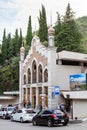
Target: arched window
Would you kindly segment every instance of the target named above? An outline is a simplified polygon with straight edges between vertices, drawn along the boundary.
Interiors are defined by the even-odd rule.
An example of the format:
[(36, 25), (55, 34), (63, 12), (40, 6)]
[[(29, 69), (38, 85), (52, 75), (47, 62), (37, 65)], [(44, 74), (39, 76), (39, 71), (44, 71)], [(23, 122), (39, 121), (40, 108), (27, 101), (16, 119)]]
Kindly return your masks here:
[(28, 84), (32, 83), (31, 82), (31, 72), (29, 68), (28, 70)]
[(38, 82), (43, 82), (43, 81), (42, 78), (43, 80), (42, 71), (42, 67), (43, 66), (39, 65), (38, 70)]
[(26, 84), (26, 75), (24, 75), (24, 84)]
[(44, 74), (44, 82), (48, 82), (48, 71), (49, 70), (45, 69)]
[(37, 79), (36, 81), (36, 72), (37, 68), (36, 63), (37, 62), (33, 61), (32, 68), (32, 82), (35, 83), (36, 83)]

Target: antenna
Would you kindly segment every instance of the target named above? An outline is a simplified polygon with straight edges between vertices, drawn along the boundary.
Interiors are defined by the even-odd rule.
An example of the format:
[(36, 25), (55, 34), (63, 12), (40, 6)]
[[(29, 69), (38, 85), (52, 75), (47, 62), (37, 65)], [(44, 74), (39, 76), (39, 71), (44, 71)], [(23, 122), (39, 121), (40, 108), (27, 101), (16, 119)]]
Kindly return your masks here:
[(36, 23), (35, 25), (35, 36), (36, 34)]
[(50, 12), (50, 26), (52, 26), (52, 12)]

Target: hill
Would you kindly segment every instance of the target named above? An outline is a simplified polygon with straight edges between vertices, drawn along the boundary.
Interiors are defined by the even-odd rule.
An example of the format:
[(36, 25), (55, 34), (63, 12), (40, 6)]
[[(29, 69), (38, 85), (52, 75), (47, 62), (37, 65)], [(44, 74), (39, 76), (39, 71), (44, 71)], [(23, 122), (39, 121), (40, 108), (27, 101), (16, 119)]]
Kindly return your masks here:
[(82, 41), (85, 47), (86, 46), (87, 48), (87, 16), (82, 16), (84, 17), (80, 17), (77, 19), (77, 23), (79, 26), (79, 28), (81, 32), (83, 37), (82, 40)]

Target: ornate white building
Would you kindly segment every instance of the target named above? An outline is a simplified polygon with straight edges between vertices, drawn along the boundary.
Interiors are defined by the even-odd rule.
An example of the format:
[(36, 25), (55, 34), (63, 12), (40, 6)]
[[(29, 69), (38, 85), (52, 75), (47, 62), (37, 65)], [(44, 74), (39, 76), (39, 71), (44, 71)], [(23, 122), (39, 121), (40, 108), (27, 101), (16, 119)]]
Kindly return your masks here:
[[(45, 47), (45, 46), (41, 44), (39, 37), (35, 36), (33, 38), (31, 43), (31, 47), (25, 59), (25, 48), (23, 47), (20, 48), (20, 69), (19, 76), (20, 82), (19, 87), (20, 93), (19, 98), (19, 102), (22, 103), (25, 98), (26, 102), (28, 99), (32, 103), (32, 107), (34, 108), (42, 103), (42, 105), (45, 105), (50, 108), (51, 107), (57, 107), (58, 103), (63, 102), (67, 103), (68, 105), (75, 104), (75, 102), (73, 102), (78, 100), (76, 93), (77, 91), (72, 94), (71, 91), (69, 77), (71, 74), (82, 73), (86, 73), (87, 71), (87, 54), (78, 53), (74, 52), (64, 51), (56, 53), (56, 48), (54, 45), (54, 38), (55, 32), (52, 26), (50, 26), (50, 28), (48, 30), (48, 47)], [(55, 95), (54, 92), (54, 87), (56, 86), (60, 86), (60, 95)], [(87, 102), (87, 95), (84, 99), (79, 100), (79, 104), (81, 104), (80, 101), (86, 99)], [(77, 114), (75, 110), (75, 115), (72, 116), (78, 116), (78, 112)], [(73, 106), (73, 111), (74, 109), (77, 106)], [(79, 94), (79, 99), (80, 99), (80, 95)]]

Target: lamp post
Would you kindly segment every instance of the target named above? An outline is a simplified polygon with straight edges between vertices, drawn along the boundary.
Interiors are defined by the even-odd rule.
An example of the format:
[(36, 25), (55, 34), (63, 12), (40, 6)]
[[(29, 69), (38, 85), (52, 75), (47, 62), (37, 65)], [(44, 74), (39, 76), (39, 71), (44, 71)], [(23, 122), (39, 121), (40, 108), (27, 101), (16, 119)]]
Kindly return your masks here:
[(44, 106), (44, 99), (45, 95), (42, 87), (42, 94), (40, 94), (42, 102), (42, 109)]

